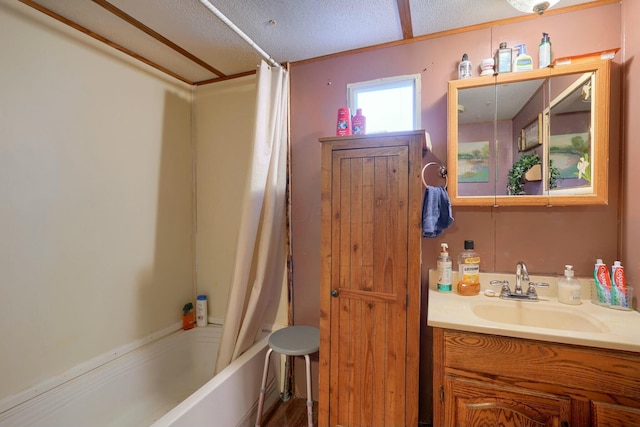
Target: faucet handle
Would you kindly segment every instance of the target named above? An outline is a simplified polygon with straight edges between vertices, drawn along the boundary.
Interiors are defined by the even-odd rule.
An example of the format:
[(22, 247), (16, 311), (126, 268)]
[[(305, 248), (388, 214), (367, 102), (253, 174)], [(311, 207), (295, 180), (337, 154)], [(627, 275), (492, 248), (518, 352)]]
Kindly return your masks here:
[(550, 286), (549, 283), (543, 282), (529, 282), (529, 287), (545, 287), (545, 288)]
[(492, 280), (488, 283), (493, 286), (502, 286), (500, 296), (506, 296), (511, 295), (511, 291), (510, 289), (508, 280)]
[(529, 282), (527, 292), (527, 294), (530, 298), (538, 300), (536, 289), (534, 288), (539, 287), (549, 287), (549, 284), (545, 282)]

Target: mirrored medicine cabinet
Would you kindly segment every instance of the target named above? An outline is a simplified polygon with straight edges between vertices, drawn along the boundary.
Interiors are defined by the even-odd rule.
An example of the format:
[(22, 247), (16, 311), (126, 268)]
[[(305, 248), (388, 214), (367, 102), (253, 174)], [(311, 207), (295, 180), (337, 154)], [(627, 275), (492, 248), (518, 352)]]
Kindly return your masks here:
[(452, 204), (462, 206), (532, 206), (591, 205), (608, 204), (610, 60), (598, 60), (588, 63), (567, 65), (514, 73), (497, 74), (449, 82), (448, 103), (448, 189)]

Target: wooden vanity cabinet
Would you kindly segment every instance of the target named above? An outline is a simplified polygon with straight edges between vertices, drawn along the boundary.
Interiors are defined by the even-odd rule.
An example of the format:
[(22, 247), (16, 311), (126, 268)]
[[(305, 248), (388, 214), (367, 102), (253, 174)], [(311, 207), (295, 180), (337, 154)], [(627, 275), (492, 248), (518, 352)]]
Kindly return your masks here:
[(551, 427), (590, 426), (640, 426), (640, 353), (601, 349), (476, 333), (434, 328), (434, 426), (470, 427), (475, 426), (547, 426)]
[(348, 137), (322, 138), (321, 247), (320, 342), (319, 369), (319, 426), (418, 426), (418, 392), (420, 325), (421, 212), (424, 191), (421, 182), (422, 147), (425, 143), (424, 130)]

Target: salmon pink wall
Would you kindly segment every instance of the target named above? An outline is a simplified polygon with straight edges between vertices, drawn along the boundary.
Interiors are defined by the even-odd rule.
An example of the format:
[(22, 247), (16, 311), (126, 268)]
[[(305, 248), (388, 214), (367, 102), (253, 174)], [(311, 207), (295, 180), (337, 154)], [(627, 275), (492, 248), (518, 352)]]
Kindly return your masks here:
[[(292, 222), (294, 273), (294, 308), (297, 322), (318, 323), (320, 205), (320, 148), (318, 138), (334, 134), (337, 108), (346, 105), (346, 83), (420, 72), (422, 81), (422, 127), (430, 133), (433, 145), (433, 153), (427, 154), (424, 161), (435, 160), (445, 163), (447, 150), (446, 111), (447, 81), (455, 77), (456, 64), (464, 52), (476, 63), (490, 55), (502, 40), (513, 46), (523, 41), (530, 47), (529, 52), (537, 63), (537, 45), (542, 31), (550, 33), (555, 57), (608, 49), (621, 46), (621, 5), (616, 3), (567, 13), (538, 17), (522, 22), (498, 26), (390, 47), (339, 56), (292, 66), (291, 76), (292, 196)], [(519, 259), (526, 261), (530, 272), (561, 274), (566, 263), (574, 264), (578, 275), (589, 275), (596, 257), (601, 257), (609, 263), (618, 258), (617, 220), (618, 216), (619, 127), (616, 121), (620, 112), (619, 79), (614, 77), (612, 94), (611, 168), (612, 172), (608, 206), (491, 208), (454, 207), (455, 224), (438, 239), (423, 239), (423, 262), (426, 268), (434, 267), (439, 243), (446, 240), (453, 254), (461, 251), (464, 239), (474, 239), (482, 258), (482, 270), (512, 272)], [(566, 22), (581, 22), (580, 26), (569, 26)], [(614, 76), (619, 67), (614, 63)], [(620, 53), (615, 61), (620, 62)]]
[(640, 158), (640, 122), (638, 118), (640, 114), (640, 27), (637, 21), (640, 16), (640, 1), (632, 0), (626, 0), (622, 2), (623, 30), (623, 47), (622, 54), (624, 62), (623, 95), (624, 114), (623, 119), (623, 134), (625, 142), (623, 146), (623, 169), (624, 175), (622, 196), (623, 200), (623, 226), (621, 235), (622, 245), (622, 259), (627, 275), (628, 280), (632, 283), (640, 278), (640, 224), (640, 197), (638, 197), (638, 184), (640, 180), (640, 169), (636, 163)]
[[(421, 41), (338, 56), (293, 65), (291, 71), (292, 244), (293, 252), (294, 323), (317, 325), (319, 321), (320, 263), (320, 145), (317, 138), (334, 135), (337, 109), (347, 105), (346, 84), (400, 75), (421, 74), (422, 127), (430, 133), (434, 151), (424, 157), (423, 162), (435, 160), (445, 164), (447, 149), (447, 82), (456, 77), (456, 67), (463, 53), (467, 53), (474, 64), (474, 73), (478, 73), (477, 66), (482, 59), (493, 55), (500, 42), (505, 41), (510, 46), (525, 42), (529, 52), (537, 64), (537, 47), (543, 31), (550, 34), (555, 57), (587, 53), (621, 46), (621, 3), (612, 4), (552, 15), (532, 16), (530, 20), (485, 28)], [(455, 223), (439, 238), (423, 240), (423, 270), (434, 268), (440, 242), (448, 242), (452, 255), (462, 251), (464, 239), (473, 239), (482, 257), (481, 270), (514, 272), (517, 260), (524, 260), (532, 273), (562, 274), (565, 264), (573, 264), (578, 276), (590, 275), (597, 256), (611, 263), (619, 257), (618, 221), (619, 211), (618, 183), (620, 132), (617, 120), (620, 115), (619, 74), (620, 53), (614, 61), (612, 109), (609, 206), (490, 208), (454, 207)], [(421, 420), (425, 420), (423, 405), (428, 405), (430, 392), (421, 380)], [(422, 364), (428, 367), (428, 347), (423, 347)], [(625, 7), (638, 11), (638, 5), (628, 6), (629, 1), (624, 1)]]

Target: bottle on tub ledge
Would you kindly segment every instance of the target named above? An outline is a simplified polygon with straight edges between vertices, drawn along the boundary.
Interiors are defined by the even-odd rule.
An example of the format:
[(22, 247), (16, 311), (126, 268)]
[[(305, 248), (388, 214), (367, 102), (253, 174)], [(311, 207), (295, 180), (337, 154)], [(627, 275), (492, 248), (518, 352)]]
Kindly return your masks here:
[(480, 291), (480, 283), (479, 279), (480, 265), (480, 254), (474, 250), (474, 240), (464, 240), (464, 251), (459, 254), (458, 258), (459, 280), (457, 284), (457, 294), (465, 296), (471, 296), (478, 295)]
[(188, 330), (194, 328), (195, 324), (195, 316), (193, 310), (193, 305), (190, 301), (189, 303), (185, 304), (183, 308), (183, 328), (184, 330)]
[(207, 299), (206, 295), (198, 295), (196, 302), (196, 323), (198, 327), (207, 326), (208, 320)]

